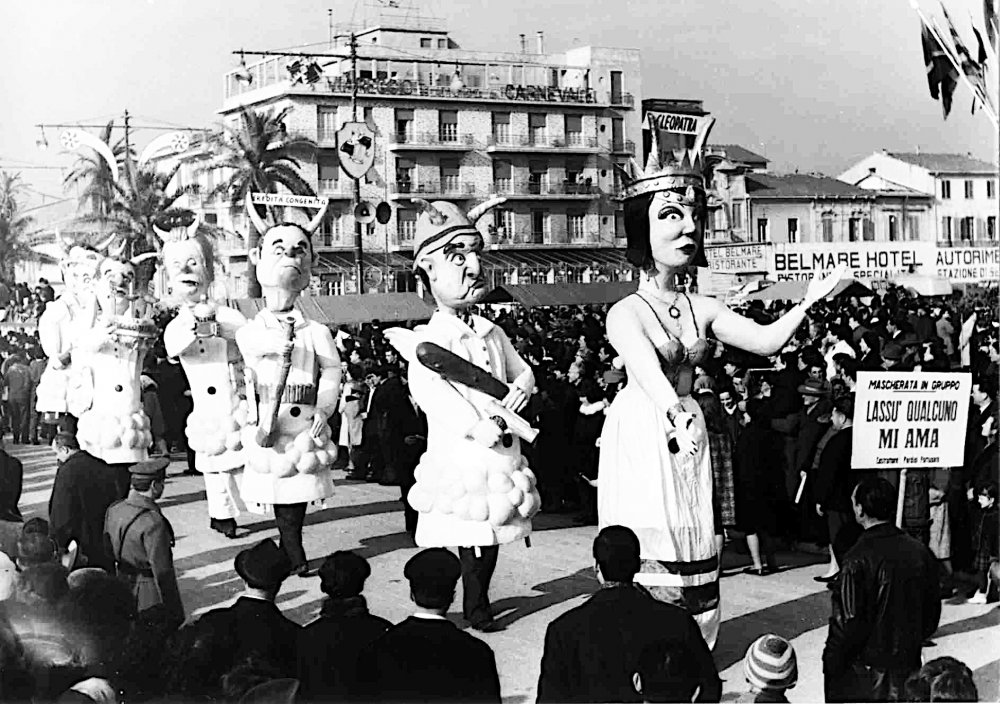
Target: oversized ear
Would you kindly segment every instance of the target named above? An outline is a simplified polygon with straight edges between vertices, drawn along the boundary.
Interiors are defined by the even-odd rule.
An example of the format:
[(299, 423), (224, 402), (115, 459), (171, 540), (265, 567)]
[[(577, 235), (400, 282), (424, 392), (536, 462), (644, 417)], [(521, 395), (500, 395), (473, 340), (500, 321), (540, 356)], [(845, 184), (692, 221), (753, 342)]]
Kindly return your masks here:
[(435, 281), (434, 267), (434, 263), (432, 259), (426, 256), (421, 256), (417, 261), (417, 266), (426, 272), (429, 281)]
[(249, 250), (248, 254), (248, 258), (251, 264), (255, 266), (259, 263), (260, 259), (260, 247), (256, 247)]

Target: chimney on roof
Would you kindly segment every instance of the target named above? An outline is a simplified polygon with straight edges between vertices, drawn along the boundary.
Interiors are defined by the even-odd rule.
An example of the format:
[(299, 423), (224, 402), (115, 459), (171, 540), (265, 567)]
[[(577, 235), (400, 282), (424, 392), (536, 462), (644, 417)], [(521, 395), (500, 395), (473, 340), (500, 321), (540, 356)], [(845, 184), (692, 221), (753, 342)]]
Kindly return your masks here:
[(544, 54), (544, 31), (536, 31), (537, 45), (537, 53)]
[(888, 150), (886, 148), (882, 148), (881, 151), (884, 154), (888, 154)]
[(869, 167), (868, 171), (870, 175), (875, 175), (876, 171), (876, 167), (872, 166), (873, 167)]
[(523, 33), (519, 34), (520, 46), (520, 53), (526, 53), (526, 35)]

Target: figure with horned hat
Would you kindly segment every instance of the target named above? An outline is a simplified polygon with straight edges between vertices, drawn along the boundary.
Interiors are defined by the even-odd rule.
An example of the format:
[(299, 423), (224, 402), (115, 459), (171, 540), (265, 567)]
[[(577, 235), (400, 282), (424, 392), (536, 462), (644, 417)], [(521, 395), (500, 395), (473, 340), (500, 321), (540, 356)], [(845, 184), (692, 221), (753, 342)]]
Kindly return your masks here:
[(519, 439), (513, 434), (527, 425), (515, 414), (525, 406), (534, 388), (534, 372), (518, 354), (501, 328), (467, 310), (488, 292), (480, 263), (485, 243), (475, 223), (486, 211), (505, 200), (497, 197), (464, 214), (453, 202), (414, 200), (421, 208), (414, 240), (414, 269), (438, 306), (428, 324), (411, 332), (393, 328), (385, 335), (409, 363), (408, 376), (411, 394), (428, 418), (427, 448), (415, 472), (416, 482), (407, 495), (410, 504), (418, 513), (416, 543), (421, 547), (457, 547), (462, 567), (464, 617), (479, 631), (497, 630), (487, 595), (501, 545), (530, 535), (531, 519), (541, 506), (534, 476), (521, 453)]
[(264, 307), (253, 319), (236, 332), (236, 341), (247, 368), (247, 390), (250, 421), (241, 434), (246, 460), (241, 492), (249, 510), (261, 513), (273, 511), (280, 536), (280, 545), (289, 558), (293, 575), (310, 576), (302, 541), (303, 522), (309, 504), (321, 501), (333, 493), (331, 466), (338, 452), (327, 421), (337, 408), (340, 393), (341, 365), (338, 352), (328, 327), (305, 318), (295, 305), (302, 291), (309, 286), (314, 256), (311, 236), (325, 217), (325, 205), (306, 227), (288, 221), (270, 226), (258, 215), (248, 192), (246, 200), (247, 213), (257, 230), (262, 233), (259, 247), (250, 251), (250, 263), (255, 267), (264, 297)]
[(138, 293), (136, 286), (136, 266), (147, 258), (155, 257), (157, 253), (148, 253), (129, 258), (123, 256), (127, 242), (123, 241), (100, 261), (95, 287), (98, 315), (94, 327), (82, 336), (76, 348), (80, 368), (74, 371), (68, 396), (68, 411), (79, 418), (77, 436), (82, 449), (110, 464), (129, 464), (146, 460), (152, 440), (149, 419), (142, 409), (140, 377), (145, 357), (159, 333), (151, 316), (153, 311), (148, 298)]
[[(67, 396), (73, 369), (75, 344), (96, 324), (98, 308), (97, 301), (93, 288), (103, 256), (97, 249), (77, 244), (64, 238), (57, 231), (56, 241), (63, 253), (59, 264), (65, 287), (59, 298), (47, 305), (39, 319), (38, 328), (41, 346), (48, 359), (47, 366), (40, 379), (37, 391), (36, 411), (41, 414), (43, 424), (53, 430), (60, 421), (68, 420), (68, 429), (75, 432), (76, 419), (68, 415)], [(110, 244), (109, 240), (98, 248)]]
[(236, 519), (244, 508), (238, 485), (244, 463), (241, 432), (247, 421), (247, 402), (240, 398), (244, 380), (242, 358), (236, 343), (236, 332), (248, 321), (237, 311), (209, 300), (209, 288), (214, 280), (214, 250), (208, 238), (198, 231), (199, 223), (197, 217), (188, 227), (179, 229), (181, 236), (157, 229), (157, 233), (163, 242), (162, 253), (171, 298), (179, 305), (177, 316), (166, 326), (163, 339), (167, 355), (180, 361), (190, 385), (193, 407), (186, 424), (187, 443), (195, 453), (195, 467), (203, 473), (211, 528), (230, 538), (236, 537)]
[(639, 289), (613, 306), (607, 315), (607, 335), (624, 362), (629, 381), (609, 408), (601, 439), (598, 488), (599, 526), (623, 525), (632, 529), (640, 539), (642, 564), (636, 579), (658, 599), (678, 604), (692, 613), (710, 647), (715, 647), (719, 623), (719, 563), (712, 511), (712, 474), (704, 420), (692, 394), (695, 367), (711, 354), (709, 335), (728, 345), (766, 356), (777, 353), (804, 320), (808, 307), (831, 292), (843, 271), (811, 281), (804, 300), (770, 325), (760, 325), (733, 312), (717, 299), (679, 291), (674, 279), (689, 267), (708, 266), (702, 245), (709, 198), (701, 151), (713, 122), (709, 118), (691, 148), (663, 152), (657, 127), (651, 123), (652, 146), (644, 172), (633, 160), (628, 164), (622, 194), (627, 240), (626, 259), (639, 270)]

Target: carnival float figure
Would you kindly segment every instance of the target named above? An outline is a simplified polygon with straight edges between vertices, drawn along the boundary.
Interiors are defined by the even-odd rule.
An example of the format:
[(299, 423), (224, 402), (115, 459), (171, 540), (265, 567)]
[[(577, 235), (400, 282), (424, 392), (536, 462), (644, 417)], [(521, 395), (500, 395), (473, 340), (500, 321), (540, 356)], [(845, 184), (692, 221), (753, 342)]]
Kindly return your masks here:
[(247, 371), (247, 390), (250, 420), (241, 434), (246, 463), (240, 492), (249, 510), (258, 513), (274, 512), (282, 548), (290, 559), (293, 575), (310, 576), (302, 541), (302, 528), (308, 504), (324, 500), (333, 493), (331, 466), (338, 452), (327, 420), (336, 411), (340, 393), (341, 365), (338, 352), (328, 327), (304, 318), (294, 304), (309, 284), (314, 257), (311, 236), (321, 222), (326, 210), (325, 206), (306, 227), (287, 222), (270, 226), (258, 215), (247, 194), (246, 207), (251, 221), (261, 234), (260, 246), (250, 252), (250, 263), (255, 266), (264, 297), (264, 308), (235, 334)]
[(70, 429), (75, 431), (75, 419), (68, 415), (67, 397), (74, 368), (74, 348), (86, 333), (94, 327), (98, 312), (97, 300), (93, 289), (103, 255), (98, 250), (110, 244), (110, 240), (94, 248), (79, 245), (64, 239), (56, 232), (56, 241), (63, 253), (59, 264), (65, 287), (60, 297), (48, 304), (39, 319), (38, 328), (40, 342), (48, 361), (37, 388), (36, 410), (46, 426), (53, 427), (64, 421), (69, 421)]
[(140, 376), (145, 356), (158, 335), (158, 329), (151, 317), (153, 311), (148, 298), (136, 292), (135, 266), (145, 259), (155, 257), (157, 253), (146, 253), (127, 260), (122, 254), (127, 243), (123, 242), (118, 250), (101, 260), (95, 290), (99, 312), (93, 328), (81, 337), (74, 351), (76, 358), (68, 398), (68, 411), (79, 418), (77, 436), (82, 449), (110, 464), (132, 464), (145, 460), (152, 441), (149, 419), (144, 412), (141, 400)]
[(623, 360), (629, 381), (610, 405), (601, 437), (598, 488), (599, 526), (625, 525), (640, 538), (642, 563), (636, 579), (658, 599), (682, 606), (693, 615), (710, 647), (714, 647), (719, 627), (719, 564), (714, 536), (712, 501), (712, 477), (705, 425), (699, 407), (691, 395), (695, 368), (710, 355), (709, 332), (720, 342), (767, 357), (779, 351), (804, 320), (809, 306), (829, 294), (842, 275), (842, 269), (810, 283), (804, 300), (770, 325), (760, 325), (735, 313), (719, 300), (677, 290), (674, 279), (690, 266), (707, 266), (702, 242), (709, 199), (701, 151), (712, 123), (710, 119), (690, 150), (662, 151), (657, 127), (651, 124), (652, 146), (644, 172), (632, 159), (626, 168), (623, 192), (628, 261), (640, 270), (638, 290), (615, 304), (607, 315), (608, 338)]
[(243, 362), (236, 341), (236, 333), (247, 321), (238, 311), (209, 300), (209, 288), (214, 280), (214, 254), (212, 245), (205, 235), (198, 232), (199, 222), (196, 218), (179, 239), (170, 232), (157, 229), (157, 233), (163, 242), (162, 257), (168, 278), (171, 300), (179, 304), (177, 315), (165, 328), (164, 344), (168, 356), (178, 358), (187, 377), (192, 394), (193, 410), (187, 418), (186, 433), (188, 445), (195, 453), (195, 466), (204, 475), (210, 527), (230, 538), (236, 537), (237, 526), (236, 519), (245, 508), (240, 495), (239, 484), (244, 463), (241, 432), (248, 419), (247, 401), (241, 398), (244, 380)]
[(480, 263), (485, 241), (474, 224), (485, 212), (505, 199), (492, 199), (466, 214), (451, 202), (414, 200), (421, 208), (414, 240), (414, 267), (425, 288), (432, 294), (438, 307), (428, 323), (412, 332), (398, 328), (386, 331), (387, 338), (408, 362), (408, 378), (411, 395), (428, 418), (427, 450), (421, 458), (407, 500), (419, 514), (415, 542), (421, 547), (457, 547), (462, 565), (464, 617), (478, 630), (489, 631), (499, 628), (491, 615), (488, 588), (498, 558), (499, 546), (530, 535), (532, 516), (541, 508), (535, 477), (521, 454), (519, 437), (533, 440), (535, 433), (516, 413), (524, 407), (534, 388), (534, 372), (518, 354), (501, 328), (467, 310), (487, 292)]

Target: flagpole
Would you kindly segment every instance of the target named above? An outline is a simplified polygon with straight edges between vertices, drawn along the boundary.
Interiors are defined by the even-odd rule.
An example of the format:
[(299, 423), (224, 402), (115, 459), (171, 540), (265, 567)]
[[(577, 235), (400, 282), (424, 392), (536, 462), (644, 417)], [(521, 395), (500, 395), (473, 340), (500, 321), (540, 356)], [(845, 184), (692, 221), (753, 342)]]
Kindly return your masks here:
[(931, 32), (951, 63), (972, 93), (974, 97), (979, 99), (983, 104), (983, 109), (996, 129), (1000, 129), (1000, 125), (993, 105), (986, 95), (982, 94), (965, 73), (956, 57), (952, 53), (950, 45), (945, 42), (936, 22), (930, 22), (920, 8), (917, 0), (910, 0), (911, 7), (915, 10), (924, 26)]

